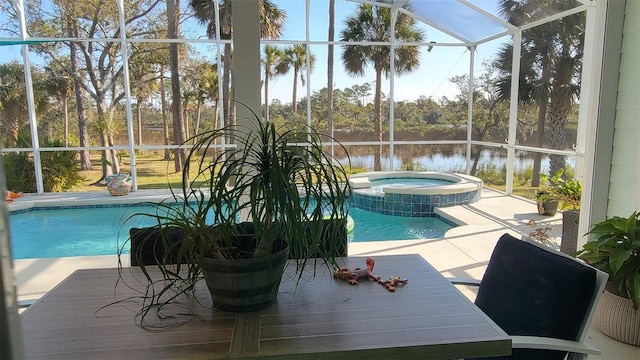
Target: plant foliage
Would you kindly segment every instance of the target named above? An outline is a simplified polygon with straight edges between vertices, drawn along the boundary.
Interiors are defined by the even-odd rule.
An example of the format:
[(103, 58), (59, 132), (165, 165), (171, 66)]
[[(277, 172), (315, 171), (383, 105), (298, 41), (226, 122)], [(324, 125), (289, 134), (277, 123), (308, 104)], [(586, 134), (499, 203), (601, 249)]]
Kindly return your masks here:
[[(151, 218), (160, 235), (163, 247), (169, 251), (156, 259), (165, 281), (153, 282), (144, 264), (140, 266), (149, 281), (141, 314), (141, 320), (153, 308), (159, 309), (182, 294), (191, 292), (201, 276), (200, 262), (204, 258), (234, 260), (266, 256), (279, 251), (288, 245), (290, 258), (295, 259), (299, 277), (309, 260), (319, 258), (331, 267), (337, 267), (335, 257), (342, 243), (330, 239), (340, 239), (346, 232), (348, 183), (345, 170), (323, 147), (320, 134), (309, 127), (301, 130), (279, 129), (271, 122), (262, 122), (255, 113), (250, 124), (211, 130), (199, 134), (186, 142), (190, 147), (185, 160), (181, 189), (171, 189), (172, 197), (156, 205), (153, 213), (135, 213), (132, 218)], [(172, 236), (177, 231), (183, 234), (178, 244)], [(336, 220), (334, 227), (325, 225), (327, 219)], [(246, 224), (250, 224), (251, 233), (245, 232)], [(220, 147), (223, 141), (234, 146)], [(301, 139), (306, 140), (303, 144), (295, 143)]]
[[(41, 164), (43, 180), (43, 188), (45, 192), (60, 192), (74, 189), (82, 184), (84, 180), (80, 172), (81, 170), (78, 161), (78, 156), (76, 151), (51, 151), (49, 152), (41, 152)], [(8, 188), (15, 191), (36, 193), (35, 168), (33, 160), (33, 155), (29, 152), (21, 152), (19, 153), (7, 153), (3, 155)], [(44, 140), (43, 147), (64, 147), (61, 141), (52, 141)]]
[(578, 254), (579, 257), (589, 264), (609, 274), (609, 279), (622, 294), (626, 295), (633, 301), (635, 309), (640, 309), (640, 214), (636, 210), (628, 218), (618, 217), (613, 217), (594, 225), (589, 233), (596, 239), (586, 243)]
[(582, 191), (582, 182), (572, 178), (565, 180), (563, 177), (564, 173), (564, 169), (560, 169), (552, 176), (541, 174), (541, 178), (546, 184), (546, 186), (538, 192), (538, 201), (559, 201), (573, 209), (579, 208), (580, 206)]

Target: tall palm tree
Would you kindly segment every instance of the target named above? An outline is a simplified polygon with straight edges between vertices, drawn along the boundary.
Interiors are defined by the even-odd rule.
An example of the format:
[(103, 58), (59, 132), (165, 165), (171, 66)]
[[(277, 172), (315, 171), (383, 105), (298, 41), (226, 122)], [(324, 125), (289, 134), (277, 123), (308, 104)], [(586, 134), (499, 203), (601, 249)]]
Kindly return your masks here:
[[(305, 84), (305, 77), (302, 71), (306, 69), (307, 65), (307, 46), (300, 44), (296, 44), (291, 47), (289, 47), (284, 51), (285, 64), (293, 68), (294, 73), (293, 80), (293, 87), (292, 98), (293, 112), (297, 112), (297, 89), (298, 77), (303, 87)], [(315, 65), (315, 55), (309, 52), (309, 71), (311, 72)]]
[(202, 72), (198, 86), (200, 105), (198, 109), (196, 124), (195, 128), (199, 130), (200, 116), (200, 112), (204, 104), (204, 101), (209, 100), (213, 102), (214, 106), (213, 112), (214, 120), (213, 118), (212, 128), (216, 128), (218, 123), (218, 99), (219, 95), (218, 80), (218, 68), (217, 64), (202, 64)]
[(273, 77), (284, 74), (288, 71), (288, 65), (286, 60), (284, 51), (275, 46), (269, 45), (265, 45), (264, 50), (264, 55), (262, 59), (264, 78), (264, 99), (265, 103), (264, 110), (264, 117), (265, 121), (269, 122), (269, 95), (268, 97), (269, 82)]
[[(574, 80), (581, 74), (584, 44), (584, 27), (586, 19), (584, 13), (580, 13), (558, 20), (563, 29), (558, 33), (558, 53), (555, 59), (552, 76), (549, 110), (547, 117), (550, 130), (550, 148), (562, 150), (566, 148), (566, 127), (569, 115), (573, 106), (579, 97), (580, 85), (578, 80)], [(566, 163), (565, 155), (551, 155), (550, 156), (550, 169), (551, 175), (565, 167)]]
[[(186, 116), (190, 113), (195, 113), (195, 118), (192, 122), (193, 136), (187, 136), (192, 137), (199, 134), (200, 130), (201, 116), (205, 103), (210, 99), (214, 105), (214, 118), (211, 124), (205, 125), (209, 128), (216, 127), (218, 98), (218, 79), (217, 64), (209, 62), (203, 59), (191, 59), (182, 76), (183, 80), (183, 105), (189, 108), (182, 111)], [(193, 142), (198, 141), (194, 137)], [(184, 118), (189, 119), (189, 115)]]
[[(21, 129), (29, 126), (26, 86), (24, 78), (24, 70), (22, 65), (15, 61), (0, 65), (0, 86), (3, 90), (0, 93), (0, 118), (2, 129), (0, 133), (5, 136), (8, 147), (16, 147), (19, 142), (19, 132)], [(44, 96), (45, 100), (48, 97)]]
[[(80, 59), (82, 52), (75, 42), (68, 42), (70, 69), (69, 73), (73, 79), (74, 94), (76, 102), (76, 106), (78, 121), (78, 130), (79, 146), (84, 149), (79, 152), (81, 170), (92, 170), (92, 166), (89, 151), (85, 148), (89, 146), (89, 133), (88, 135), (89, 122), (85, 104), (84, 89), (81, 85), (83, 81), (80, 71), (81, 71)], [(72, 2), (69, 7), (64, 8), (62, 21), (63, 23), (64, 31), (69, 38), (79, 38), (79, 28), (76, 15), (78, 14), (77, 4)]]
[(159, 88), (159, 83), (153, 70), (153, 63), (143, 60), (148, 60), (143, 56), (140, 57), (132, 57), (129, 61), (131, 90), (136, 100), (136, 122), (138, 131), (136, 141), (139, 146), (143, 145), (142, 138), (143, 127), (142, 114), (142, 109), (145, 103)]
[(63, 123), (63, 145), (68, 148), (69, 144), (69, 100), (74, 91), (74, 85), (72, 76), (66, 73), (65, 69), (68, 68), (68, 65), (64, 67), (55, 62), (51, 62), (45, 67), (45, 71), (48, 77), (45, 83), (45, 87), (48, 93), (52, 95), (56, 100), (61, 101), (62, 105)]
[[(334, 65), (334, 45), (330, 43), (328, 46), (327, 61), (327, 114), (329, 135), (333, 138), (334, 134), (333, 109), (334, 108), (333, 99), (333, 85), (334, 71), (333, 67)], [(334, 41), (335, 35), (335, 0), (329, 0), (329, 17), (328, 40), (330, 42)]]
[[(262, 38), (278, 39), (282, 35), (287, 14), (270, 0), (260, 0), (260, 29)], [(218, 26), (215, 15), (215, 5), (214, 0), (189, 0), (191, 6), (194, 10), (195, 16), (201, 24), (205, 24), (208, 27), (206, 32), (208, 37), (213, 39), (217, 37), (216, 30)], [(223, 82), (222, 87), (223, 113), (227, 119), (231, 119), (230, 92), (230, 78), (232, 70), (232, 52), (230, 43), (225, 43), (224, 47), (223, 64), (223, 72), (222, 70)], [(230, 40), (232, 33), (232, 0), (218, 0), (220, 37), (221, 40)]]
[[(565, 126), (572, 104), (578, 93), (572, 82), (575, 76), (578, 75), (581, 67), (584, 32), (584, 14), (576, 14), (523, 32), (520, 77), (519, 101), (526, 103), (535, 103), (538, 107), (538, 118), (536, 136), (536, 146), (544, 147), (545, 127), (547, 120), (550, 130), (550, 147), (554, 149), (565, 149)], [(499, 5), (501, 15), (508, 21), (515, 25), (519, 26), (576, 6), (576, 0), (561, 2), (549, 0), (502, 0)], [(510, 84), (512, 45), (507, 45), (501, 51), (497, 60), (497, 65), (505, 75), (501, 83), (501, 92), (504, 97), (508, 97)], [(550, 158), (550, 171), (551, 175), (564, 166), (565, 162), (564, 156), (553, 154)], [(537, 153), (534, 159), (532, 186), (538, 186), (541, 163), (541, 154)]]
[[(386, 45), (345, 45), (342, 54), (342, 60), (348, 74), (354, 76), (361, 76), (365, 74), (365, 69), (369, 64), (374, 68), (376, 79), (374, 98), (374, 129), (378, 141), (382, 142), (382, 102), (381, 98), (382, 92), (381, 87), (382, 73), (388, 78), (390, 71), (390, 60), (391, 56), (390, 47)], [(345, 27), (341, 34), (341, 41), (358, 42), (389, 42), (391, 34), (391, 8), (373, 6), (369, 4), (360, 4), (356, 13), (349, 16), (345, 21)], [(419, 49), (414, 46), (401, 46), (395, 48), (394, 69), (397, 75), (414, 71), (419, 65)], [(395, 26), (395, 38), (397, 42), (420, 42), (424, 39), (422, 32), (415, 27), (415, 19), (399, 11)], [(374, 171), (382, 170), (381, 163), (382, 145), (379, 145), (374, 152)]]

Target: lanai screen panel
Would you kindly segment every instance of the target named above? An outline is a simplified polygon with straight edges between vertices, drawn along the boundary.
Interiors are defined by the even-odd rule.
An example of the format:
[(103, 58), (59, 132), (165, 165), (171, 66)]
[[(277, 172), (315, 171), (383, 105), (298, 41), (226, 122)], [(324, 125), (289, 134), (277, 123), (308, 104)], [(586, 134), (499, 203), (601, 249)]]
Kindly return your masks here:
[(508, 31), (507, 27), (498, 19), (488, 14), (484, 14), (473, 7), (463, 4), (455, 0), (411, 0), (401, 8), (407, 9), (414, 14), (414, 17), (457, 38), (466, 43), (475, 43), (487, 38), (502, 34)]

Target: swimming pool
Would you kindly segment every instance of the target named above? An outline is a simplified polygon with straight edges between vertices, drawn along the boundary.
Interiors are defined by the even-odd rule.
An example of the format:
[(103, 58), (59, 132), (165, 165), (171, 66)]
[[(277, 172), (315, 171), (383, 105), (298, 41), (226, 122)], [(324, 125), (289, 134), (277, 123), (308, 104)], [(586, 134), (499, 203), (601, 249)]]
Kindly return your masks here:
[[(62, 257), (100, 255), (114, 255), (127, 238), (130, 227), (144, 227), (153, 225), (153, 220), (137, 216), (135, 221), (124, 221), (130, 216), (136, 213), (149, 211), (153, 208), (146, 206), (108, 206), (104, 207), (88, 206), (77, 206), (73, 207), (52, 207), (12, 212), (9, 218), (14, 259)], [(443, 237), (445, 232), (456, 225), (439, 217), (417, 218), (399, 217), (370, 212), (352, 207), (349, 212), (355, 223), (354, 231), (349, 234), (349, 241), (355, 242), (403, 240)], [(128, 253), (128, 244), (124, 252)]]
[(418, 178), (405, 177), (401, 178), (386, 178), (371, 180), (371, 191), (377, 193), (384, 194), (384, 189), (388, 187), (403, 187), (409, 188), (435, 186), (449, 185), (453, 184), (451, 181), (438, 179), (426, 178)]
[(436, 208), (469, 204), (479, 200), (483, 184), (481, 179), (463, 174), (431, 172), (397, 171), (393, 172), (373, 172), (356, 174), (349, 177), (349, 182), (352, 189), (351, 194), (354, 207), (373, 212), (404, 217), (431, 217), (435, 215)]

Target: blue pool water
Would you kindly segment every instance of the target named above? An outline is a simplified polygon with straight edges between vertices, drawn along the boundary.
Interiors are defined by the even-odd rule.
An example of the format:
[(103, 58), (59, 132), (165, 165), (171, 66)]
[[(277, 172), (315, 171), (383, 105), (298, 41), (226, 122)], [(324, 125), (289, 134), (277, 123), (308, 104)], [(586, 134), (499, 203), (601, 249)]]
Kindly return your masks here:
[(391, 185), (400, 186), (423, 186), (428, 187), (428, 186), (451, 185), (453, 182), (445, 180), (428, 178), (386, 178), (384, 179), (377, 179), (371, 181), (372, 185), (371, 187), (372, 191), (380, 193), (382, 192), (384, 187)]
[[(114, 255), (127, 238), (130, 227), (143, 227), (153, 225), (153, 220), (137, 216), (135, 221), (124, 221), (130, 216), (136, 213), (150, 211), (149, 207), (133, 206), (135, 207), (111, 207), (68, 209), (41, 209), (11, 214), (9, 218), (14, 259), (40, 258), (97, 255)], [(401, 240), (442, 237), (453, 225), (437, 217), (423, 218), (399, 217), (370, 212), (352, 207), (349, 212), (355, 223), (354, 231), (349, 234), (349, 240), (355, 242)], [(124, 252), (128, 252), (128, 244)]]

